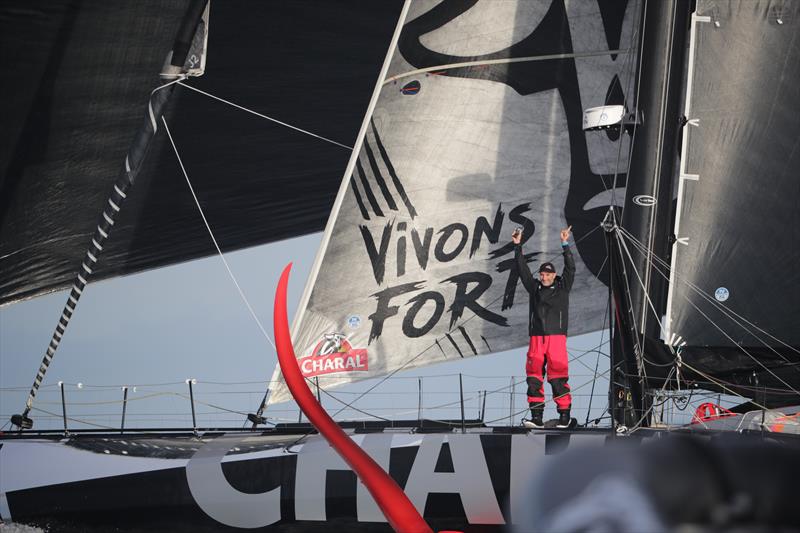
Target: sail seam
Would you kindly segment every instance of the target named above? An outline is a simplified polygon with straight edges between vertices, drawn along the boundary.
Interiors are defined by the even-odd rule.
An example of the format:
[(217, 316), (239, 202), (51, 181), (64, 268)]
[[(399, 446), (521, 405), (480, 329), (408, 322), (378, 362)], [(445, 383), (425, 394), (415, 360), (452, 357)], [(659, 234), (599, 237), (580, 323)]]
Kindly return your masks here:
[(618, 49), (616, 50), (610, 50), (587, 52), (581, 52), (554, 54), (497, 59), (469, 61), (438, 65), (427, 67), (406, 72), (387, 78), (383, 83), (383, 86), (400, 79), (426, 73), (437, 72), (456, 68), (528, 62), (567, 59), (576, 59), (601, 56), (615, 54), (626, 54), (631, 50), (627, 49)]

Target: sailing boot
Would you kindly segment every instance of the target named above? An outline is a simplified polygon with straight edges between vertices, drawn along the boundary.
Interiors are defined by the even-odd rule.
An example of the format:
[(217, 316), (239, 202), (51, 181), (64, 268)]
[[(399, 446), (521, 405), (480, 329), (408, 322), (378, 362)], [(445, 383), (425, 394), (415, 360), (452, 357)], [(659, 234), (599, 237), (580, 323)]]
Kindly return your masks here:
[(568, 428), (571, 424), (571, 420), (570, 409), (563, 409), (565, 410), (558, 409), (559, 417), (558, 421), (556, 425), (557, 428)]
[(523, 422), (523, 426), (529, 429), (540, 429), (544, 427), (543, 417), (544, 411), (544, 403), (537, 403), (535, 404), (530, 404), (531, 418), (530, 420), (524, 419)]

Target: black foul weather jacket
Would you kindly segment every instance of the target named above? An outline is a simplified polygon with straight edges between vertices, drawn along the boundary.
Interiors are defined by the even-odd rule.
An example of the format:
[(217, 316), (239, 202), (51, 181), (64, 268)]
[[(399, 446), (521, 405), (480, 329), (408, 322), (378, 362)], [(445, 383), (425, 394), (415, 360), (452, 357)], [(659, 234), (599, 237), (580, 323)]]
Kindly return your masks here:
[(568, 245), (563, 245), (564, 270), (561, 276), (557, 276), (551, 286), (545, 287), (539, 280), (534, 278), (526, 261), (520, 245), (515, 245), (515, 259), (523, 285), (530, 294), (529, 315), (529, 336), (566, 335), (568, 327), (569, 293), (573, 284), (575, 272), (575, 265), (571, 250)]

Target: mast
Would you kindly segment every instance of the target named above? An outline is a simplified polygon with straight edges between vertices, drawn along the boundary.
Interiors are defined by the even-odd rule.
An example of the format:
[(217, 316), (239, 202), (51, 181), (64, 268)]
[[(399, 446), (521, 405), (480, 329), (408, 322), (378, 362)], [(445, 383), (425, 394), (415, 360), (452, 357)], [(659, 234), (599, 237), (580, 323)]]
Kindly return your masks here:
[(662, 336), (661, 316), (665, 311), (666, 283), (654, 274), (652, 256), (665, 258), (668, 250), (668, 229), (672, 213), (672, 183), (679, 126), (680, 89), (683, 77), (684, 48), (690, 3), (686, 0), (645, 2), (639, 33), (640, 53), (634, 107), (639, 123), (635, 126), (624, 206), (618, 223), (647, 247), (648, 254), (622, 254), (619, 244), (620, 235), (613, 209), (603, 226), (606, 231), (611, 270), (609, 291), (613, 300), (610, 308), (613, 331), (609, 401), (614, 425), (648, 424), (645, 418), (649, 402), (646, 393), (648, 382), (643, 363), (646, 338), (656, 339)]
[[(658, 258), (666, 259), (671, 245), (669, 241), (672, 213), (672, 187), (680, 129), (680, 110), (688, 19), (691, 2), (687, 0), (650, 1), (645, 3), (640, 32), (640, 56), (635, 108), (642, 122), (636, 127), (629, 168), (625, 203), (620, 224)], [(634, 275), (630, 280), (632, 305), (636, 314), (636, 328), (647, 337), (657, 339), (662, 336), (660, 317), (654, 316), (650, 301), (660, 316), (664, 314), (666, 299), (666, 280), (654, 273), (652, 256), (646, 257), (642, 254), (633, 254), (634, 266), (641, 280)]]

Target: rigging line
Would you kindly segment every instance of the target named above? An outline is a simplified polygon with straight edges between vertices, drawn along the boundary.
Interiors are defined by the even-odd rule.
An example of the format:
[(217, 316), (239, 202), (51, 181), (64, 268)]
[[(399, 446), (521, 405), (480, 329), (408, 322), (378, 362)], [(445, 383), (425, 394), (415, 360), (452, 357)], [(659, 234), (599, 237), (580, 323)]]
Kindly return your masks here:
[[(119, 428), (108, 426), (98, 424), (75, 418), (67, 416), (67, 420), (99, 428), (109, 430), (119, 430)], [(42, 409), (38, 407), (32, 407), (31, 410), (41, 412), (52, 416), (60, 419), (64, 418), (62, 414), (58, 414)]]
[(385, 79), (383, 86), (403, 78), (414, 76), (421, 74), (438, 72), (456, 68), (462, 68), (476, 66), (482, 66), (528, 62), (553, 60), (564, 59), (576, 59), (603, 56), (613, 54), (628, 54), (630, 50), (626, 49), (568, 53), (506, 58), (469, 61), (438, 65), (414, 70), (398, 74)]
[[(238, 411), (226, 408), (213, 404), (206, 402), (201, 401), (195, 398), (193, 403), (202, 405), (226, 412), (240, 415), (247, 416), (247, 412)], [(173, 393), (174, 395), (191, 401), (191, 397), (182, 393)]]
[[(779, 343), (797, 353), (800, 353), (800, 350), (780, 340), (751, 322), (744, 317), (736, 313), (704, 292), (695, 284), (687, 280), (682, 276), (675, 272), (675, 277), (685, 284), (700, 296), (714, 306), (728, 318), (748, 333), (758, 339), (763, 344), (786, 362), (792, 365), (798, 364), (790, 361), (772, 347), (768, 345), (762, 340), (752, 331), (739, 322), (737, 318), (746, 323), (760, 332)], [(631, 234), (622, 228), (620, 228), (626, 236), (642, 254), (653, 254), (655, 261), (668, 271), (671, 267), (665, 261), (652, 252), (645, 249), (644, 245), (640, 242)], [(654, 269), (668, 281), (669, 279), (667, 273), (659, 269)]]
[(639, 274), (630, 252), (622, 236), (621, 232), (616, 232), (617, 239), (621, 247), (625, 252), (634, 273), (639, 284), (642, 289), (645, 300), (659, 326), (662, 333), (663, 334), (665, 330), (658, 313), (655, 308), (651, 298), (644, 283)]
[[(625, 282), (625, 286), (629, 295), (631, 292), (630, 281), (625, 268), (625, 263), (620, 263), (623, 268), (623, 278)], [(636, 327), (632, 328), (635, 338), (636, 345), (640, 347), (639, 354), (643, 353), (643, 350), (641, 350), (642, 344), (640, 335)], [(643, 365), (640, 364), (639, 370), (643, 373), (643, 376), (646, 380), (646, 375), (644, 374), (644, 370)], [(617, 240), (621, 242), (621, 238), (619, 232), (615, 232), (615, 236)], [(633, 309), (625, 310), (626, 314)], [(638, 272), (637, 275), (638, 278)]]
[(292, 125), (260, 113), (219, 97), (182, 82), (178, 80), (177, 84), (216, 100), (236, 108), (272, 122), (327, 142), (349, 150), (354, 148), (336, 141), (301, 128)]
[[(174, 382), (150, 383), (123, 384), (123, 383), (118, 384), (104, 385), (102, 384), (98, 385), (83, 383), (70, 383), (64, 382), (64, 385), (74, 386), (76, 387), (90, 389), (118, 389), (124, 386), (133, 387), (133, 386), (140, 387), (151, 387), (168, 386), (183, 385), (186, 381), (178, 381)], [(58, 385), (54, 383), (53, 387), (58, 387)]]
[[(68, 403), (71, 406), (105, 405), (111, 405), (129, 403), (136, 401), (149, 399), (162, 396), (172, 396), (177, 394), (173, 392), (159, 392), (146, 395), (140, 395), (124, 400), (111, 400), (91, 402), (76, 402), (72, 401)], [(49, 401), (45, 402), (37, 402), (44, 405), (62, 405), (62, 401)]]
[(694, 372), (706, 378), (709, 382), (714, 384), (720, 387), (728, 393), (736, 397), (747, 400), (751, 403), (757, 407), (762, 410), (768, 410), (768, 408), (764, 406), (759, 404), (753, 399), (740, 394), (729, 388), (724, 386), (722, 381), (716, 379), (691, 366), (690, 364), (684, 362), (682, 366), (685, 366)]
[(265, 338), (275, 351), (276, 346), (259, 320), (232, 271), (221, 250), (198, 199), (187, 173), (172, 136), (164, 117), (161, 116), (167, 134), (195, 203), (206, 227), (210, 237), (230, 277), (246, 306)]
[(179, 76), (175, 79), (171, 81), (161, 85), (157, 87), (151, 91), (151, 96), (157, 92), (165, 88), (174, 84), (181, 84), (182, 81), (187, 79), (188, 75), (184, 74)]
[[(592, 387), (590, 394), (589, 405), (587, 411), (586, 421), (584, 425), (588, 425), (592, 406), (595, 386), (595, 383), (598, 377), (597, 371), (598, 372), (600, 356), (600, 352), (598, 349), (597, 354)], [(601, 336), (600, 341), (602, 347), (603, 344), (603, 340), (608, 319), (610, 312), (610, 300), (607, 300), (606, 310), (604, 316), (603, 325), (601, 331)]]

